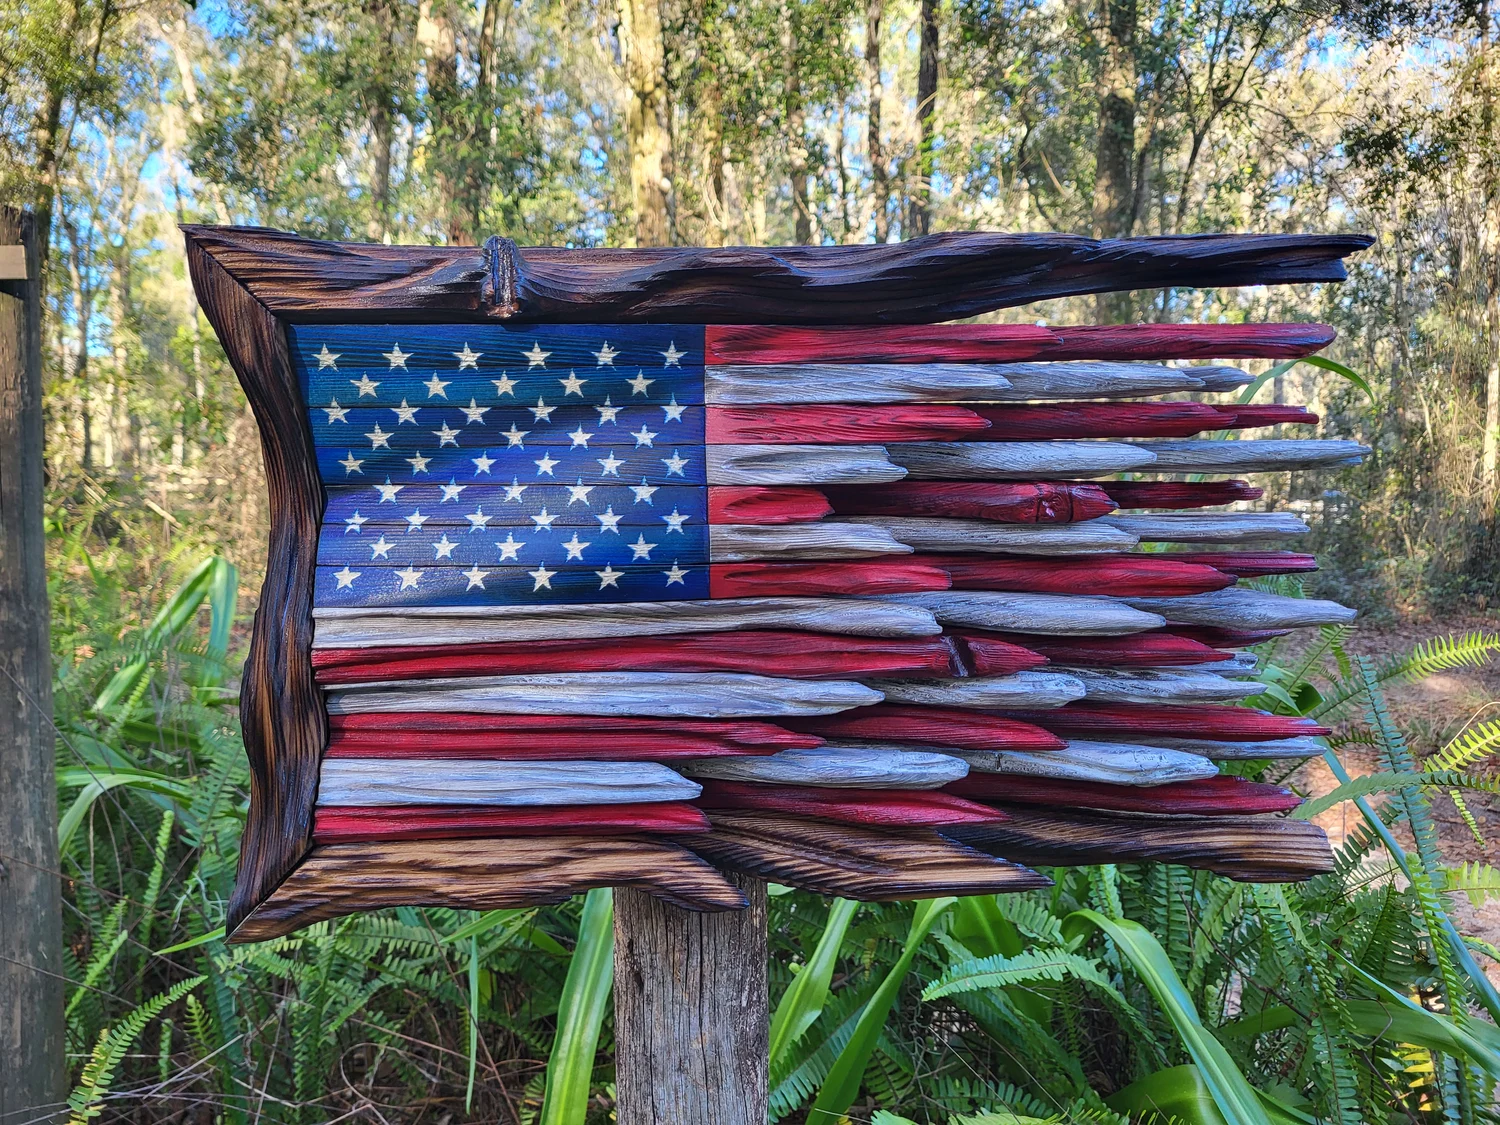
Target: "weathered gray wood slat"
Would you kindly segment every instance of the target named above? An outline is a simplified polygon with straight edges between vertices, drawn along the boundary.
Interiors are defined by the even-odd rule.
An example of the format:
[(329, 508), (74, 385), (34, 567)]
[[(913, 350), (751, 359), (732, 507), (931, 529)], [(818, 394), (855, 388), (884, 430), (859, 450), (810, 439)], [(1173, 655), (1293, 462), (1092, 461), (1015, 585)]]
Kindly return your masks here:
[(1229, 659), (1206, 664), (1182, 665), (1165, 665), (1156, 667), (1158, 671), (1205, 672), (1217, 675), (1234, 677), (1254, 674), (1259, 665), (1259, 656), (1253, 652), (1239, 650)]
[(326, 694), (329, 714), (383, 713), (408, 711), (706, 718), (732, 718), (821, 715), (881, 702), (881, 694), (855, 682), (827, 680), (792, 680), (736, 673), (592, 672), (398, 681), (347, 685)]
[(1055, 707), (1086, 697), (1085, 683), (1070, 670), (1068, 674), (1025, 671), (1006, 676), (945, 679), (883, 679), (863, 681), (867, 686), (880, 691), (888, 702), (962, 708), (1034, 708)]
[(1172, 598), (1122, 598), (1124, 603), (1146, 612), (1162, 614), (1171, 623), (1250, 630), (1298, 628), (1351, 623), (1357, 611), (1328, 600), (1293, 598), (1240, 587), (1229, 587), (1208, 593)]
[(769, 784), (843, 788), (903, 789), (934, 789), (967, 775), (969, 766), (953, 754), (921, 751), (873, 749), (853, 744), (802, 750), (790, 750), (764, 757), (707, 759), (685, 763), (680, 769), (690, 776)]
[[(1142, 610), (1119, 599), (1071, 597), (1021, 593), (964, 591), (942, 591), (938, 592), (884, 595), (882, 601), (895, 602), (929, 610), (942, 625), (967, 627), (993, 631), (1059, 635), (1106, 636), (1129, 634), (1162, 627), (1166, 620), (1157, 610)], [(1180, 599), (1154, 599), (1174, 602)]]
[(1011, 524), (986, 521), (929, 517), (872, 517), (861, 517), (861, 525), (883, 528), (898, 540), (918, 550), (939, 552), (980, 553), (986, 552), (1031, 555), (1085, 555), (1123, 552), (1135, 546), (1138, 540), (1127, 531), (1098, 519), (1068, 524)]
[(1262, 440), (1167, 440), (1130, 442), (1134, 447), (1155, 454), (1156, 460), (1149, 472), (1247, 473), (1310, 469), (1358, 464), (1371, 452), (1370, 448), (1354, 441), (1323, 439), (1266, 439)]
[(1037, 442), (928, 442), (887, 444), (886, 449), (891, 461), (904, 468), (912, 480), (1022, 480), (1054, 478), (1089, 478), (1136, 470), (1154, 471), (1155, 457), (1131, 444), (1105, 441), (1041, 441)]
[(867, 558), (912, 553), (913, 547), (893, 537), (889, 531), (870, 522), (826, 521), (822, 522), (775, 525), (713, 525), (709, 527), (710, 558), (716, 563), (768, 560), (818, 560)]
[(666, 766), (648, 762), (557, 761), (547, 763), (424, 759), (334, 759), (322, 762), (317, 803), (320, 807), (426, 805), (500, 806), (535, 806), (643, 803), (692, 800), (702, 788)]
[(1249, 681), (1230, 679), (1220, 675), (1199, 671), (1172, 672), (1142, 669), (1117, 669), (1079, 668), (1056, 666), (1055, 670), (1079, 681), (1088, 700), (1104, 702), (1150, 703), (1233, 702), (1261, 692), (1265, 685)]
[(1273, 541), (1306, 534), (1310, 529), (1304, 521), (1290, 513), (1221, 512), (1163, 515), (1105, 515), (1100, 520), (1137, 537), (1141, 542), (1214, 542), (1231, 543)]
[(1227, 366), (1186, 367), (1203, 381), (1202, 391), (1208, 393), (1217, 393), (1237, 391), (1253, 382), (1253, 376), (1240, 369)]
[(1076, 781), (1139, 786), (1150, 786), (1217, 776), (1218, 770), (1211, 761), (1199, 755), (1144, 745), (1071, 740), (1063, 750), (1040, 753), (954, 749), (947, 752), (964, 759), (975, 772), (1022, 775)]
[(1002, 370), (1010, 385), (993, 396), (994, 401), (1066, 400), (1100, 398), (1126, 398), (1206, 389), (1203, 374), (1214, 369), (1203, 367), (1172, 367), (1141, 363), (1075, 361), (1071, 362), (1025, 362), (1005, 364)]
[(711, 445), (706, 448), (706, 474), (709, 485), (798, 485), (883, 483), (903, 479), (908, 473), (890, 460), (884, 446), (771, 444), (747, 445)]
[(918, 606), (873, 600), (789, 597), (601, 605), (458, 607), (417, 607), (382, 609), (314, 609), (316, 626), (313, 648), (351, 648), (398, 645), (470, 644), (551, 639), (601, 639), (701, 632), (777, 629), (884, 637), (932, 636), (942, 631), (932, 614)]
[(928, 364), (808, 363), (757, 365), (711, 365), (705, 369), (705, 397), (708, 404), (731, 405), (849, 403), (867, 404), (988, 400), (1005, 393), (1010, 386), (1006, 374), (1009, 364), (932, 363)]
[(1228, 742), (1200, 739), (1161, 737), (1142, 737), (1140, 741), (1155, 746), (1197, 754), (1216, 760), (1288, 759), (1318, 757), (1328, 748), (1316, 738), (1307, 737), (1258, 742)]

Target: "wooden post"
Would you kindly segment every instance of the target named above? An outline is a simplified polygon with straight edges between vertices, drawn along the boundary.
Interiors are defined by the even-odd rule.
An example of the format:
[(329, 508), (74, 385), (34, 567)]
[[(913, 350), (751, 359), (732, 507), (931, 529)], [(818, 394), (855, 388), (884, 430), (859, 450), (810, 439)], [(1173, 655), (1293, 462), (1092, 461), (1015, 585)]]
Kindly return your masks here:
[(641, 891), (616, 890), (615, 977), (616, 1108), (619, 1125), (765, 1125), (768, 1109), (767, 891), (764, 880), (725, 873), (747, 896), (749, 907), (739, 912), (697, 913), (674, 907)]
[(63, 1018), (64, 977), (51, 700), (51, 678), (43, 519), (43, 434), (41, 388), (40, 265), (32, 215), (0, 207), (0, 1123), (45, 1121), (60, 1108), (66, 1082)]

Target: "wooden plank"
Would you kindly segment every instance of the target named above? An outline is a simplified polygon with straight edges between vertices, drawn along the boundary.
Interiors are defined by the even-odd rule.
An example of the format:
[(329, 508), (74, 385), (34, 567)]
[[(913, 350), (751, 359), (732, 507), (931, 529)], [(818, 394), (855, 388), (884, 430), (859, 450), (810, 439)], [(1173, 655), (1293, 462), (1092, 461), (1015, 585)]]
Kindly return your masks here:
[(1119, 554), (1078, 557), (1010, 558), (976, 555), (923, 554), (912, 556), (912, 563), (942, 570), (951, 580), (952, 588), (966, 590), (992, 590), (1079, 595), (1142, 596), (1174, 596), (1206, 592), (1234, 584), (1235, 577), (1206, 565), (1176, 561), (1176, 556)]
[(841, 745), (780, 752), (771, 756), (714, 759), (681, 765), (683, 772), (693, 777), (765, 784), (864, 789), (936, 789), (968, 773), (968, 766), (957, 757), (947, 753), (878, 749)]
[[(970, 591), (947, 591), (943, 592), (891, 595), (887, 599), (929, 610), (943, 626), (1030, 634), (1092, 636), (1123, 635), (1162, 627), (1166, 620), (1155, 612), (1139, 610), (1121, 601), (1103, 598), (1068, 597), (1038, 594)], [(1155, 599), (1175, 603), (1186, 599)]]
[(538, 836), (618, 836), (638, 834), (678, 834), (711, 830), (708, 820), (697, 807), (683, 802), (656, 802), (640, 804), (517, 806), (494, 809), (470, 806), (430, 806), (424, 805), (319, 807), (314, 816), (314, 844), (403, 840), (428, 840)]
[(710, 486), (762, 486), (881, 483), (902, 479), (907, 472), (889, 459), (886, 449), (879, 445), (801, 445), (747, 444), (743, 445), (711, 445), (706, 448), (707, 480)]
[(708, 519), (713, 524), (777, 524), (815, 521), (833, 513), (833, 508), (822, 491), (813, 488), (750, 486), (713, 486), (708, 489)]
[[(1158, 737), (1220, 739), (1227, 741), (1264, 741), (1329, 735), (1332, 731), (1307, 718), (1276, 715), (1248, 707), (1185, 704), (1168, 707), (1122, 703), (1098, 703), (1086, 700), (1056, 709), (1017, 710), (1006, 712), (1006, 717), (1037, 725), (1069, 739), (1101, 737), (1134, 741), (1154, 740)], [(798, 726), (822, 734), (817, 727)]]
[(805, 820), (763, 812), (710, 812), (714, 831), (706, 835), (680, 838), (683, 844), (717, 865), (762, 876), (782, 884), (821, 894), (870, 901), (1013, 892), (1051, 885), (1045, 877), (1020, 866), (982, 854), (933, 831), (916, 829), (875, 829)]
[(395, 764), (388, 759), (333, 758), (322, 762), (318, 807), (349, 806), (458, 805), (506, 806), (585, 805), (692, 800), (701, 788), (664, 765), (648, 762), (606, 762), (574, 761), (534, 762), (406, 758)]
[(262, 941), (286, 935), (315, 922), (355, 913), (398, 906), (439, 906), (475, 911), (559, 903), (596, 886), (635, 887), (689, 910), (733, 911), (744, 909), (745, 897), (711, 867), (677, 845), (643, 838), (539, 837), (498, 840), (402, 841), (327, 844), (314, 847), (293, 872), (229, 934), (232, 942)]
[(1003, 638), (997, 634), (988, 634), (973, 631), (963, 634), (956, 633), (945, 638), (952, 646), (962, 671), (974, 676), (1001, 676), (1046, 665), (1050, 661), (1046, 655), (1021, 642), (1019, 634), (1016, 638)]
[(1152, 471), (1155, 458), (1135, 444), (1098, 441), (1078, 442), (955, 442), (890, 444), (886, 448), (889, 458), (915, 480), (981, 480), (1028, 479), (1038, 477), (1087, 477), (1142, 470)]
[(888, 702), (958, 708), (1052, 707), (1083, 698), (1088, 691), (1079, 677), (1049, 672), (1024, 671), (1003, 676), (908, 680), (898, 679), (873, 679), (864, 681), (866, 685), (880, 691)]
[(844, 364), (919, 363), (990, 364), (1031, 357), (1055, 344), (1057, 337), (1051, 330), (1030, 325), (975, 324), (970, 325), (922, 324), (854, 329), (834, 323), (830, 316), (827, 326), (804, 327), (715, 324), (705, 329), (705, 363), (709, 365), (780, 365), (816, 362)]
[[(1232, 679), (1207, 671), (1171, 671), (1155, 669), (1111, 669), (1072, 667), (1057, 664), (1054, 669), (1079, 681), (1091, 701), (1145, 703), (1186, 703), (1235, 702), (1266, 690), (1264, 684)], [(1045, 706), (1039, 702), (1029, 706)]]
[(477, 677), (346, 685), (328, 692), (326, 706), (329, 715), (412, 710), (525, 715), (557, 714), (699, 718), (763, 718), (828, 713), (879, 702), (879, 694), (855, 682), (798, 680), (730, 673), (589, 672), (525, 676)]
[(1311, 528), (1301, 519), (1290, 513), (1225, 512), (1219, 513), (1164, 514), (1142, 515), (1114, 514), (1100, 518), (1144, 542), (1195, 543), (1202, 542), (1235, 543), (1273, 541), (1307, 534)]
[(1218, 769), (1210, 760), (1198, 755), (1151, 746), (1070, 739), (1063, 750), (1040, 753), (957, 749), (950, 752), (969, 764), (971, 771), (999, 775), (1012, 775), (1135, 786), (1153, 786), (1216, 776)]
[(706, 442), (720, 445), (805, 443), (839, 445), (859, 445), (889, 441), (949, 440), (981, 435), (990, 429), (990, 423), (973, 409), (947, 404), (865, 405), (812, 404), (788, 406), (761, 405), (752, 407), (710, 406), (705, 409)]
[(795, 728), (824, 738), (983, 750), (1032, 751), (1061, 750), (1065, 744), (1063, 739), (1034, 724), (994, 715), (956, 709), (883, 703), (830, 716), (795, 720)]
[(710, 566), (710, 592), (713, 597), (800, 596), (878, 596), (883, 594), (948, 589), (952, 583), (946, 569), (912, 562), (776, 562), (716, 563)]
[(866, 516), (861, 519), (861, 526), (878, 527), (918, 551), (945, 553), (978, 553), (997, 552), (1028, 555), (1095, 555), (1127, 551), (1138, 543), (1135, 537), (1100, 520), (1063, 524), (1002, 523), (978, 520), (896, 516)]
[(782, 560), (870, 558), (911, 553), (912, 547), (894, 538), (888, 530), (876, 524), (826, 521), (821, 523), (769, 525), (714, 525), (709, 528), (709, 555), (716, 563), (733, 563), (760, 560)]
[[(22, 245), (0, 244), (0, 281), (25, 281), (32, 276), (28, 260), (28, 246)], [(16, 237), (15, 233), (6, 233), (0, 237)]]
[(956, 824), (987, 823), (1005, 817), (998, 810), (939, 791), (874, 790), (767, 785), (703, 779), (703, 793), (698, 802), (704, 809), (727, 810), (757, 810), (795, 817), (874, 827), (933, 828)]
[(1216, 760), (1296, 759), (1322, 756), (1329, 748), (1317, 739), (1308, 737), (1280, 739), (1256, 742), (1221, 741), (1193, 738), (1148, 737), (1143, 739), (1151, 744), (1201, 755)]
[[(1211, 405), (1188, 401), (1152, 402), (1088, 403), (1062, 401), (1036, 405), (972, 406), (974, 415), (991, 423), (988, 433), (967, 440), (1034, 441), (1087, 438), (1188, 437), (1204, 431), (1228, 429), (1236, 425), (1236, 415), (1221, 412)], [(892, 440), (923, 440), (918, 437)], [(956, 440), (964, 435), (952, 434)]]
[(963, 654), (966, 663), (972, 675), (997, 675), (1006, 673), (995, 669), (995, 659), (1006, 660), (1010, 647), (1023, 645), (1048, 659), (1075, 666), (1113, 668), (1207, 665), (1226, 660), (1231, 654), (1179, 635), (1164, 633), (1148, 633), (1117, 637), (1086, 638), (1082, 637), (1047, 637), (1025, 634), (988, 633), (976, 630), (958, 630), (951, 635)]
[[(1161, 614), (1174, 624), (1180, 624), (1241, 629), (1291, 629), (1350, 623), (1355, 619), (1357, 611), (1328, 600), (1295, 598), (1244, 588), (1232, 587), (1223, 590), (1171, 599), (1133, 597), (1125, 599), (1128, 604), (1146, 612)], [(920, 597), (944, 595), (914, 595)]]
[(1115, 504), (1100, 485), (1064, 482), (951, 482), (903, 481), (883, 485), (835, 486), (822, 490), (830, 507), (841, 516), (927, 516), (991, 520), (1005, 523), (1048, 524), (1089, 520), (1114, 510)]
[(1188, 509), (1261, 499), (1264, 494), (1262, 489), (1252, 487), (1242, 480), (1196, 482), (1152, 481), (1102, 481), (1096, 485), (1121, 509), (1153, 508), (1172, 509)]
[(944, 790), (980, 801), (996, 801), (1011, 805), (1037, 805), (1056, 808), (1086, 808), (1106, 811), (1208, 816), (1249, 815), (1286, 812), (1303, 803), (1301, 797), (1280, 786), (1251, 782), (1238, 777), (1224, 776), (1143, 787), (972, 772), (969, 776), (947, 786)]
[(1052, 329), (1063, 341), (1048, 351), (1047, 357), (1060, 360), (1120, 360), (1153, 361), (1172, 359), (1297, 358), (1321, 351), (1337, 337), (1331, 326), (1313, 323), (1167, 324), (1134, 324), (1066, 326)]
[(1314, 555), (1280, 551), (1239, 551), (1235, 552), (1175, 552), (1170, 556), (1177, 561), (1211, 566), (1242, 578), (1281, 574), (1310, 573), (1319, 569)]
[(549, 717), (557, 724), (556, 729), (517, 731), (460, 730), (409, 730), (333, 731), (324, 761), (349, 758), (368, 759), (437, 759), (519, 761), (662, 761), (773, 753), (779, 750), (819, 744), (821, 740), (801, 741), (789, 734), (782, 744), (751, 744), (690, 732), (673, 733), (664, 722), (658, 731), (625, 732), (576, 730), (566, 726), (570, 716)]
[(1131, 363), (1097, 362), (1026, 362), (1008, 364), (1000, 369), (1008, 385), (985, 397), (994, 402), (1023, 402), (1035, 400), (1051, 400), (1131, 398), (1153, 395), (1206, 390), (1204, 375), (1210, 368), (1181, 368)]
[[(990, 400), (1005, 393), (1010, 387), (1005, 367), (995, 364), (923, 362), (883, 364), (843, 363), (747, 364), (705, 367), (704, 390), (706, 404), (727, 406), (934, 403)], [(1200, 389), (1202, 381), (1179, 378), (1175, 389)]]
[(1193, 440), (1131, 442), (1135, 448), (1152, 453), (1156, 459), (1150, 472), (1178, 472), (1235, 473), (1317, 469), (1359, 464), (1371, 452), (1370, 448), (1354, 441), (1326, 439), (1247, 439), (1236, 441)]

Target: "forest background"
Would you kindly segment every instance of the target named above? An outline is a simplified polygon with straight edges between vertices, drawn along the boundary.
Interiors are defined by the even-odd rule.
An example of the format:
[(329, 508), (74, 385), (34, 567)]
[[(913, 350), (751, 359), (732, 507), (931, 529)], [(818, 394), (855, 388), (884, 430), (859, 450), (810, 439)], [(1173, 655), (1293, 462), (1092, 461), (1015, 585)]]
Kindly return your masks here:
[[(588, 933), (577, 909), (550, 912), (530, 936), (513, 917), (478, 923), (402, 915), (356, 939), (236, 955), (200, 942), (164, 966), (152, 949), (201, 937), (221, 920), (243, 801), (243, 764), (232, 719), (234, 665), (262, 569), (268, 518), (254, 421), (187, 283), (178, 222), (253, 223), (346, 240), (472, 244), (498, 232), (527, 245), (871, 243), (948, 230), (1066, 231), (1106, 236), (1242, 231), (1365, 231), (1377, 238), (1340, 286), (1154, 292), (1042, 303), (998, 314), (1007, 321), (1323, 319), (1341, 332), (1328, 354), (1363, 374), (1374, 394), (1302, 367), (1276, 377), (1262, 394), (1319, 410), (1324, 435), (1363, 439), (1376, 453), (1358, 469), (1268, 478), (1268, 502), (1305, 515), (1324, 566), (1315, 585), (1378, 621), (1484, 614), (1500, 594), (1500, 467), (1500, 54), (1491, 7), (1464, 0), (790, 0), (200, 0), (0, 0), (0, 201), (34, 207), (45, 251), (47, 493), (70, 953), (69, 1048), (76, 1080), (101, 1029), (148, 1011), (154, 1038), (124, 1062), (132, 1094), (108, 1095), (107, 1069), (75, 1109), (190, 1120), (330, 1120), (345, 1111), (443, 1121), (469, 1106), (493, 1120), (535, 1119), (570, 946)], [(971, 1076), (940, 1097), (894, 1062), (882, 1102), (937, 1121), (953, 1107), (1085, 1104), (1161, 1063), (1127, 1019), (1089, 1063), (1086, 1027), (1071, 1024), (1067, 1044), (1091, 1069), (1001, 1089), (1006, 1061), (963, 1055)], [(1464, 1065), (1437, 1054), (1409, 1097), (1349, 1076), (1306, 1041), (1255, 1081), (1321, 1111), (1389, 1104), (1398, 1119), (1474, 1116)], [(1073, 904), (1108, 903), (1173, 938), (1175, 895), (1229, 910), (1228, 885), (1165, 867), (1125, 873), (1090, 868)], [(824, 1018), (843, 1017), (838, 990), (897, 962), (908, 915), (879, 909), (860, 915)], [(837, 1028), (781, 1084), (787, 1113), (817, 1090), (838, 1051)], [(1236, 976), (1186, 930), (1169, 951), (1201, 989)], [(827, 907), (782, 902), (783, 950), (811, 951)], [(578, 1113), (608, 1111), (608, 1031), (589, 1100), (590, 1053)], [(921, 1057), (891, 1030), (871, 1062)], [(1297, 900), (1334, 933), (1348, 921), (1327, 901)], [(1017, 932), (1060, 944), (1062, 931), (1029, 914)], [(1442, 955), (1413, 936), (1409, 954), (1441, 968)], [(181, 992), (189, 962), (201, 967), (202, 994)], [(193, 613), (212, 603), (207, 642), (194, 631)], [(1458, 728), (1426, 732), (1440, 747)]]

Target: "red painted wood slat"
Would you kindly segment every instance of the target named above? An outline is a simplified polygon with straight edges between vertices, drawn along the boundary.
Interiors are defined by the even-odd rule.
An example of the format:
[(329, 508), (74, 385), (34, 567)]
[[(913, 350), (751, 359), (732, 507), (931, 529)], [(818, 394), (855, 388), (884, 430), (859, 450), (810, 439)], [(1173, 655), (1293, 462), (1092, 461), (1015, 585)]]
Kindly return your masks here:
[(1169, 630), (1174, 634), (1196, 640), (1204, 644), (1223, 649), (1247, 647), (1290, 634), (1290, 629), (1264, 629), (1258, 630), (1178, 625)]
[(898, 827), (937, 827), (961, 824), (995, 823), (1006, 819), (1004, 812), (942, 792), (845, 789), (761, 785), (704, 779), (704, 792), (696, 803), (709, 810), (755, 809), (852, 824)]
[(431, 734), (466, 732), (483, 732), (493, 736), (510, 736), (516, 746), (524, 748), (528, 740), (551, 734), (626, 737), (698, 736), (710, 741), (742, 746), (749, 752), (770, 752), (790, 748), (808, 748), (821, 744), (822, 740), (767, 722), (747, 720), (677, 720), (673, 719), (431, 712), (390, 712), (328, 715), (331, 732), (411, 732)]
[(1236, 425), (1235, 416), (1222, 413), (1211, 405), (1185, 401), (1163, 402), (1074, 403), (1062, 402), (1034, 405), (974, 406), (973, 412), (992, 423), (990, 429), (979, 437), (967, 440), (1012, 441), (1093, 438), (1166, 437), (1188, 437), (1204, 431), (1229, 429)]
[(708, 517), (711, 524), (771, 525), (815, 521), (833, 513), (833, 508), (823, 493), (817, 489), (797, 487), (736, 486), (709, 486), (708, 491)]
[(361, 841), (496, 838), (542, 835), (627, 835), (639, 833), (698, 833), (712, 830), (708, 820), (699, 809), (682, 801), (645, 804), (490, 808), (466, 806), (406, 806), (325, 808), (315, 810), (313, 836), (317, 844)]
[(973, 773), (944, 787), (944, 791), (977, 800), (1058, 807), (1090, 808), (1109, 811), (1207, 815), (1243, 815), (1287, 812), (1301, 804), (1301, 798), (1285, 788), (1229, 776), (1143, 787), (1065, 781), (1010, 775)]
[(1101, 486), (1086, 483), (1054, 482), (984, 483), (952, 482), (902, 482), (884, 484), (831, 487), (822, 490), (836, 513), (842, 516), (883, 515), (965, 518), (1017, 523), (1070, 523), (1094, 518), (1114, 511), (1116, 506)]
[(1242, 479), (1192, 483), (1160, 481), (1103, 481), (1099, 486), (1120, 509), (1146, 508), (1187, 509), (1228, 504), (1240, 501), (1252, 501), (1263, 497), (1263, 490), (1251, 486)]
[(979, 440), (990, 428), (990, 423), (973, 410), (961, 406), (934, 404), (859, 406), (830, 404), (744, 407), (709, 405), (705, 410), (707, 444), (861, 444), (916, 441)]
[(1009, 557), (958, 555), (920, 554), (912, 556), (913, 561), (944, 570), (951, 577), (953, 589), (1121, 596), (1174, 596), (1201, 593), (1225, 588), (1236, 581), (1235, 577), (1205, 565), (1173, 561), (1165, 555), (1125, 555), (1061, 558)]
[(1074, 702), (1052, 710), (1009, 710), (997, 713), (1007, 718), (1040, 726), (1066, 738), (1129, 742), (1132, 737), (1185, 737), (1215, 740), (1255, 742), (1331, 734), (1330, 730), (1309, 719), (1276, 715), (1249, 707), (1178, 704), (1172, 705)]
[(1046, 360), (1143, 360), (1261, 358), (1298, 358), (1316, 353), (1333, 341), (1337, 333), (1330, 326), (1307, 323), (1282, 324), (1144, 324), (1053, 327), (1053, 331), (1061, 337), (1061, 343), (1045, 352)]
[(1026, 325), (973, 324), (969, 325), (918, 324), (814, 327), (708, 326), (705, 330), (705, 362), (709, 364), (856, 363), (1006, 362), (1040, 358), (1057, 345), (1058, 337), (1049, 329)]
[(789, 596), (852, 596), (944, 590), (952, 586), (947, 570), (935, 566), (904, 561), (900, 562), (832, 562), (711, 564), (710, 569), (710, 596), (714, 598)]
[(1041, 728), (1041, 724), (1013, 717), (959, 709), (882, 703), (827, 716), (790, 720), (787, 725), (795, 729), (833, 739), (877, 741), (946, 746), (977, 750), (1043, 751), (1062, 749), (1063, 740)]
[(1150, 633), (1103, 637), (1055, 637), (960, 630), (952, 633), (971, 673), (977, 676), (1008, 675), (1009, 651), (1022, 644), (1047, 661), (1084, 667), (1117, 667), (1122, 668), (1206, 664), (1231, 658), (1231, 653), (1215, 649), (1184, 637), (1161, 633)]
[(1283, 424), (1314, 425), (1320, 421), (1320, 416), (1302, 406), (1277, 404), (1247, 405), (1234, 404), (1224, 405), (1215, 404), (1214, 409), (1232, 416), (1234, 428), (1249, 428)]
[(1268, 575), (1313, 572), (1319, 568), (1314, 555), (1291, 552), (1172, 552), (1168, 558), (1210, 566), (1238, 577), (1252, 577)]

